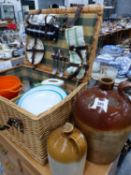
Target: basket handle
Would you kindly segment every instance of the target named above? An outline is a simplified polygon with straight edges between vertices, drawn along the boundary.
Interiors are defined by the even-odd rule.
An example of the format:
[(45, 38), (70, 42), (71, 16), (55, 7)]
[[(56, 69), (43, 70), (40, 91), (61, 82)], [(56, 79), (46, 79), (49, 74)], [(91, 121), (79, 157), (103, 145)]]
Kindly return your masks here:
[(0, 125), (0, 131), (7, 130), (11, 127), (8, 126), (6, 125)]
[(15, 127), (17, 130), (20, 130), (20, 132), (24, 133), (24, 127), (22, 121), (18, 119), (10, 118), (9, 119), (7, 122), (8, 123), (4, 125), (0, 125), (0, 131), (2, 131), (10, 129), (11, 127)]

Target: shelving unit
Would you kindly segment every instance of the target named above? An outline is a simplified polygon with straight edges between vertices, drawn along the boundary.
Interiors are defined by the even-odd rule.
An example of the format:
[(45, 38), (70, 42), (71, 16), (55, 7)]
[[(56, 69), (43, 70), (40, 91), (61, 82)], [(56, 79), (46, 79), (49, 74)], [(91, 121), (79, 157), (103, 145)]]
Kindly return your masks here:
[(20, 56), (20, 57), (13, 58), (6, 60), (0, 59), (0, 73), (1, 73), (7, 70), (18, 67), (19, 66), (22, 64), (23, 64), (25, 56), (24, 58), (24, 56)]

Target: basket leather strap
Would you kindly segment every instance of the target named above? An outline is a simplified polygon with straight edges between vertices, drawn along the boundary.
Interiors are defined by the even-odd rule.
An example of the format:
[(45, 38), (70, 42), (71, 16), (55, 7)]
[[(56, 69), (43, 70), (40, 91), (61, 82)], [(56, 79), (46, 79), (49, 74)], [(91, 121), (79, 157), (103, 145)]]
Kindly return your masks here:
[[(29, 21), (29, 19), (31, 15), (28, 14), (27, 18), (26, 19), (26, 23), (29, 25), (31, 25)], [(42, 10), (40, 9), (37, 14), (37, 15), (41, 14)]]
[(63, 24), (62, 27), (65, 28), (69, 28), (74, 26), (80, 17), (81, 12), (82, 10), (82, 6), (81, 6), (77, 7), (77, 9), (75, 15), (73, 19), (68, 18), (68, 16), (66, 13), (64, 18), (63, 20)]
[(69, 66), (72, 66), (77, 67), (76, 71), (72, 74), (68, 76), (68, 80), (70, 80), (77, 76), (79, 73), (81, 68), (84, 68), (85, 70), (85, 72), (84, 77), (86, 73), (86, 69), (87, 70), (89, 66), (87, 65), (81, 65), (81, 66), (77, 64), (73, 63), (70, 63)]
[(24, 126), (21, 120), (19, 119), (13, 118), (9, 118), (9, 119), (6, 124), (2, 125), (0, 125), (0, 131), (8, 130), (12, 127), (14, 127), (21, 132), (24, 133)]
[(79, 65), (80, 64), (70, 63), (69, 66), (72, 66), (77, 67), (76, 71), (72, 74), (68, 76), (68, 80), (72, 79), (72, 78), (77, 76), (79, 73), (81, 68), (85, 68), (85, 73), (88, 68), (88, 66), (83, 64), (82, 53), (81, 55), (81, 50), (88, 50), (88, 46), (86, 45), (84, 46), (80, 46), (76, 47), (74, 46), (70, 46), (69, 49), (71, 51), (75, 51), (78, 55), (81, 60), (81, 64)]
[(81, 50), (88, 50), (88, 46), (86, 45), (84, 46), (80, 46), (76, 47), (74, 46), (70, 46), (69, 49), (71, 51), (75, 51), (77, 53), (81, 60), (81, 64), (83, 65), (83, 61), (81, 53)]
[[(31, 61), (32, 59), (32, 65), (34, 65), (35, 59), (35, 52), (33, 52), (32, 57)], [(37, 43), (37, 37), (36, 39), (35, 37), (34, 42), (35, 40), (34, 45), (32, 49), (33, 51), (36, 47)]]

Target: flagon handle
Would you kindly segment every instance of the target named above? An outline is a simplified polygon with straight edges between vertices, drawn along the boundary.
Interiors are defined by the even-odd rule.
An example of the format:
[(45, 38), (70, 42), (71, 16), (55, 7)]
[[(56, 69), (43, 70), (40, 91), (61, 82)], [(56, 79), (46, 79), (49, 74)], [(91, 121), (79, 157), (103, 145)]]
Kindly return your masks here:
[(75, 129), (69, 137), (69, 139), (71, 139), (73, 141), (77, 148), (78, 152), (78, 160), (82, 158), (87, 151), (87, 144), (85, 139), (82, 133), (81, 133), (76, 130)]
[(131, 88), (131, 82), (127, 81), (123, 81), (123, 82), (119, 84), (118, 89), (118, 91), (120, 94), (121, 95), (131, 103), (131, 100), (127, 97), (129, 96), (125, 95), (125, 90)]
[(69, 139), (74, 143), (74, 147), (75, 145), (78, 151), (77, 158), (79, 161), (87, 151), (87, 145), (86, 140), (84, 136), (80, 131), (73, 127), (75, 126), (71, 123), (67, 122), (66, 122), (64, 126), (63, 127), (63, 133), (67, 135), (68, 139)]

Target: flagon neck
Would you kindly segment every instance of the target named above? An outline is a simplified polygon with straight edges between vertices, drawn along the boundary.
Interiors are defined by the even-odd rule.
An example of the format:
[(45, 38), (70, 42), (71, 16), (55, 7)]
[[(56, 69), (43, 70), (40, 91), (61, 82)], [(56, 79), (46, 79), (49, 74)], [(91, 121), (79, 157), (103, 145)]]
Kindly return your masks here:
[(102, 78), (100, 81), (100, 86), (99, 84), (100, 89), (108, 91), (108, 90), (112, 90), (114, 85), (114, 81), (110, 78)]

